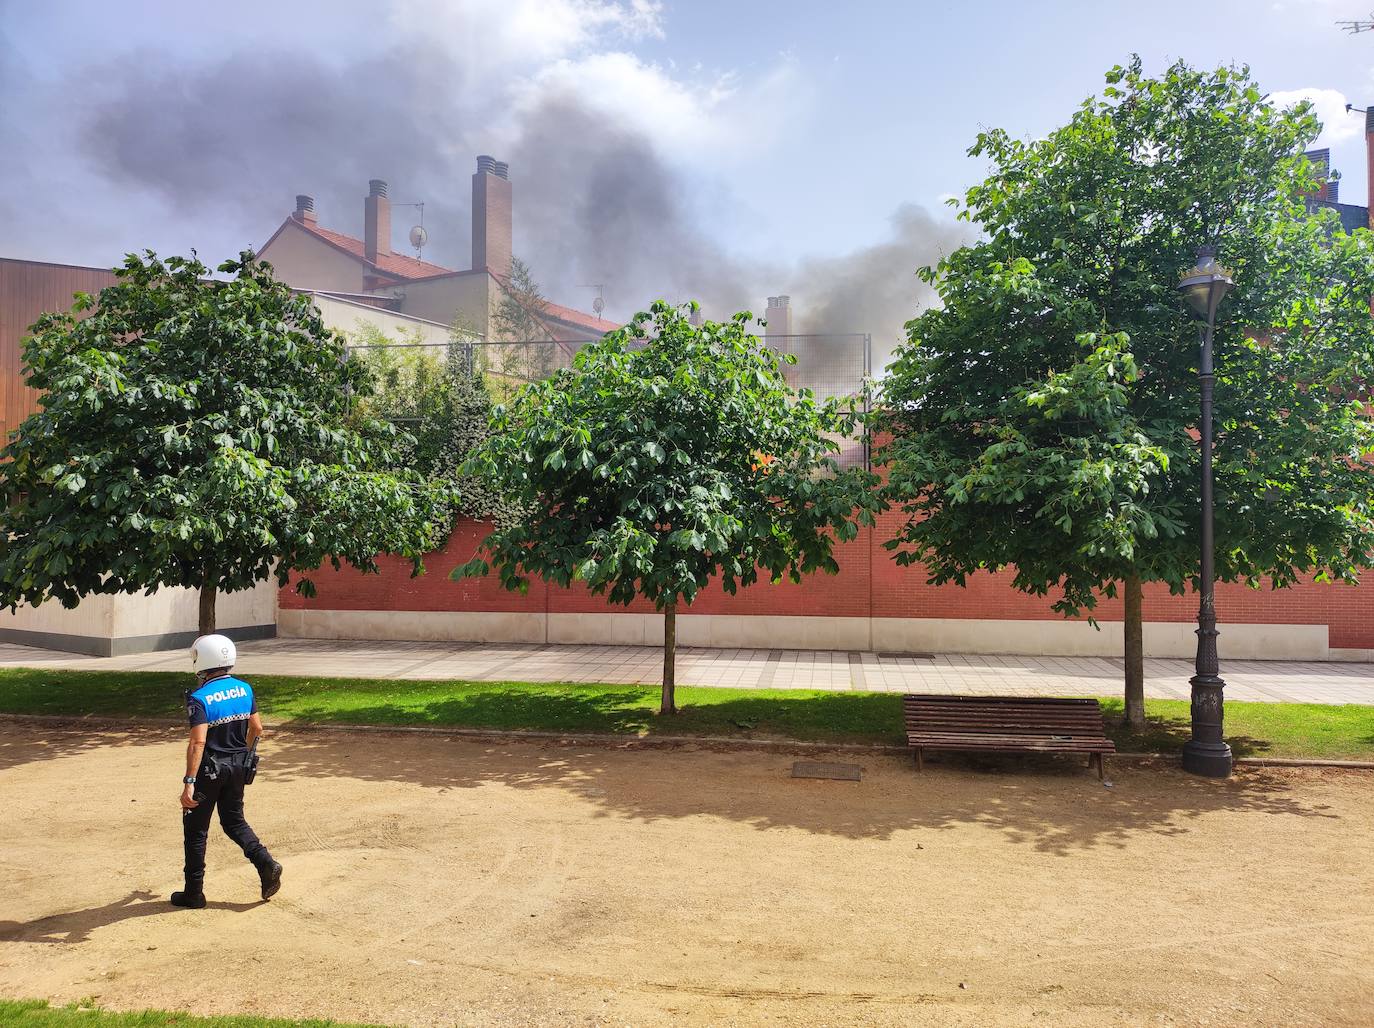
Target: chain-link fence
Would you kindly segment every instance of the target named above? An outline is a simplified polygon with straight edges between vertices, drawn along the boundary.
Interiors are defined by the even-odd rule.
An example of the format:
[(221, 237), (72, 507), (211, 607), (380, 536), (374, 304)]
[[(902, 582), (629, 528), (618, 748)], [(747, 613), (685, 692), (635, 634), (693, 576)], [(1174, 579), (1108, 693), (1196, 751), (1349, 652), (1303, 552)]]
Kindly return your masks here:
[(871, 372), (871, 337), (863, 334), (793, 334), (789, 335), (769, 335), (764, 340), (766, 344), (780, 353), (794, 357), (796, 363), (784, 366), (784, 373), (791, 387), (809, 389), (821, 399), (844, 398), (861, 395)]

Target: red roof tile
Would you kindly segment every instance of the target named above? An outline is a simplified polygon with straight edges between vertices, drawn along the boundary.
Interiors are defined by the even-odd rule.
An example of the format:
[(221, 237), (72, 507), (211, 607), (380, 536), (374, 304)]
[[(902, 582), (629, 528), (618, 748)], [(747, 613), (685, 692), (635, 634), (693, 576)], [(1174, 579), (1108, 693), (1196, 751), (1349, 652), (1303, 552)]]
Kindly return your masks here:
[(552, 318), (586, 328), (599, 334), (604, 334), (621, 327), (620, 324), (603, 319), (595, 315), (585, 313), (572, 308), (545, 301), (542, 312)]
[[(371, 267), (383, 276), (404, 281), (475, 273), (468, 271), (457, 271), (426, 261), (394, 253), (382, 256), (375, 262), (368, 261), (365, 255), (365, 244), (362, 240), (290, 217), (285, 224), (293, 224)], [(618, 324), (572, 308), (546, 301), (541, 313), (547, 317), (601, 335), (620, 327)], [(549, 326), (556, 340), (581, 340), (584, 335), (553, 331), (557, 326)]]
[(328, 243), (350, 254), (362, 262), (370, 265), (383, 275), (399, 279), (412, 279), (453, 273), (451, 269), (412, 257), (394, 253), (379, 256), (376, 261), (368, 261), (365, 255), (365, 245), (363, 241), (334, 231), (297, 221), (297, 225)]

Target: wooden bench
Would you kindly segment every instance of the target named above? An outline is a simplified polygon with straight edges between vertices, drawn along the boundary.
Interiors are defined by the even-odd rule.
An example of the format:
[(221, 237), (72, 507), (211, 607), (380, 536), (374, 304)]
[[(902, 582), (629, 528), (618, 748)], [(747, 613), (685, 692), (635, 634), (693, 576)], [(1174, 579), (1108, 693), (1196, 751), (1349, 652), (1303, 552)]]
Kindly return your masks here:
[(1095, 764), (1100, 779), (1104, 778), (1103, 755), (1116, 752), (1114, 743), (1106, 737), (1103, 718), (1098, 702), (1093, 699), (953, 696), (908, 694), (903, 697), (904, 720), (909, 745), (914, 748), (917, 770), (923, 769), (923, 749), (1013, 753), (1086, 753), (1090, 769)]

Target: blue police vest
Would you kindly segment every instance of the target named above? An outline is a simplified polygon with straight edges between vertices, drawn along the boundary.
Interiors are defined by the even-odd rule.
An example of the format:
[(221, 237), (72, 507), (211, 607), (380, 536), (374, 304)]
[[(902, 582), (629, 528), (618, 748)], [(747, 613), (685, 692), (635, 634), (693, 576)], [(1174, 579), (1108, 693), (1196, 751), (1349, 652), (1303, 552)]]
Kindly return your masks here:
[(190, 693), (190, 697), (200, 703), (205, 709), (209, 727), (236, 721), (247, 721), (254, 709), (253, 689), (247, 683), (232, 677), (221, 677), (213, 680)]

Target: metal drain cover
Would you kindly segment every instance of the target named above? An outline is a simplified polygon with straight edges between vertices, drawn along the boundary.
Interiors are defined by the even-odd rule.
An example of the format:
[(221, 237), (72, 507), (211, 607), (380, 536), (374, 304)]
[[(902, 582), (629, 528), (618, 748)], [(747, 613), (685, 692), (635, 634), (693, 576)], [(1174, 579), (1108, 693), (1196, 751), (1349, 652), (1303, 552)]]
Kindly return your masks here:
[(793, 764), (791, 777), (851, 781), (862, 781), (861, 765), (854, 764), (802, 761), (797, 761)]
[(885, 651), (876, 653), (879, 659), (903, 659), (934, 660), (934, 653), (912, 652), (900, 652)]

